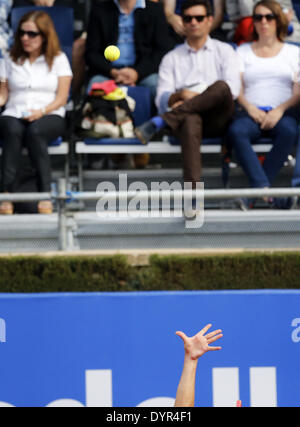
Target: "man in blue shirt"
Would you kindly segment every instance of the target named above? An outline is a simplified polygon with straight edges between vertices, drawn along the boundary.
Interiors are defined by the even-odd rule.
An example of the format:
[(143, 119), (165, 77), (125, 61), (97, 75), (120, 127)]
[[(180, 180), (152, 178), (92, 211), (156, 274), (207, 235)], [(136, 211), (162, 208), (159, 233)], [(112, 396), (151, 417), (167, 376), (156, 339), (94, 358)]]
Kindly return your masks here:
[[(98, 82), (108, 79), (114, 79), (116, 83), (131, 86), (137, 85), (146, 86), (151, 89), (153, 100), (155, 98), (158, 74), (158, 68), (162, 58), (173, 46), (168, 33), (168, 28), (162, 5), (148, 0), (111, 0), (95, 4), (92, 8), (88, 30), (86, 59), (89, 69), (89, 73), (92, 78), (91, 83)], [(121, 52), (120, 58), (112, 63), (108, 63), (103, 56), (103, 52), (108, 45), (117, 45)]]

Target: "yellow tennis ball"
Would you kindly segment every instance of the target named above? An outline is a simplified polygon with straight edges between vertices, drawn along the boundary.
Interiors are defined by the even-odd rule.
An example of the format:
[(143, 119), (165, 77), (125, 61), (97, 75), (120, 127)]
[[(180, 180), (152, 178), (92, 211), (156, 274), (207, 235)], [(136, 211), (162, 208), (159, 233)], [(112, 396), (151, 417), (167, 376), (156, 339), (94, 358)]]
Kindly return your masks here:
[(120, 51), (118, 47), (113, 45), (111, 45), (106, 48), (104, 52), (104, 55), (107, 60), (112, 62), (118, 60), (120, 56)]

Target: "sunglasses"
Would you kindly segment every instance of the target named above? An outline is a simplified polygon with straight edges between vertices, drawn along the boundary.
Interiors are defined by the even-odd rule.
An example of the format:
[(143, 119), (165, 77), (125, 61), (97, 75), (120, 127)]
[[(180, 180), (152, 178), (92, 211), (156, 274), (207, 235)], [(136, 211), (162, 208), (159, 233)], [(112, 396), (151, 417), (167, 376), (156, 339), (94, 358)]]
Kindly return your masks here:
[(183, 15), (182, 20), (183, 18), (183, 22), (187, 23), (191, 23), (194, 17), (196, 19), (198, 23), (203, 22), (203, 20), (209, 15), (194, 15), (196, 16), (188, 15)]
[(264, 14), (266, 15), (260, 14), (254, 14), (253, 17), (254, 22), (262, 22), (263, 18), (266, 18), (267, 21), (270, 22), (273, 20), (275, 20), (277, 18), (275, 14), (271, 13), (269, 14)]
[(33, 39), (40, 35), (41, 34), (40, 32), (28, 31), (20, 30), (19, 32), (20, 38), (22, 38), (26, 35), (31, 39)]

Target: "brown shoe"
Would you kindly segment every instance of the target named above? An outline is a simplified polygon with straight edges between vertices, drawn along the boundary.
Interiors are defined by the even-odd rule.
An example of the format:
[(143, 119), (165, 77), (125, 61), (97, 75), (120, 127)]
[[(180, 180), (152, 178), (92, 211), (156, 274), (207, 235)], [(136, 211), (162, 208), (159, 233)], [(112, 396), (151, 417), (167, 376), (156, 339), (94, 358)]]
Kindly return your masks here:
[(53, 213), (53, 205), (51, 201), (40, 201), (38, 204), (38, 213), (41, 214), (48, 214), (48, 215)]
[(2, 202), (0, 205), (0, 215), (12, 215), (14, 212), (14, 207), (12, 203), (10, 202)]

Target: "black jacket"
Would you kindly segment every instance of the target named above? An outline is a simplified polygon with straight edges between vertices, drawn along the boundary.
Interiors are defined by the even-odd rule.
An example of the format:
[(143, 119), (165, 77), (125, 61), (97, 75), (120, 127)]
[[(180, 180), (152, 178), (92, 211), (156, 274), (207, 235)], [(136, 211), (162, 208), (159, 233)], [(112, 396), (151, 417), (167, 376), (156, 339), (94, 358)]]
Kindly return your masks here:
[[(135, 31), (134, 35), (136, 52), (136, 62), (133, 67), (138, 73), (140, 80), (151, 74), (158, 72), (159, 65), (163, 56), (173, 47), (169, 34), (163, 8), (161, 4), (146, 0), (146, 9), (136, 9), (134, 13), (135, 19)], [(104, 51), (107, 46), (117, 44), (118, 40), (119, 9), (115, 4), (113, 0), (108, 0), (94, 5), (91, 12), (88, 28), (88, 35), (86, 47), (86, 61), (89, 68), (89, 74), (92, 76), (99, 74), (110, 77), (110, 71), (113, 67), (104, 57)]]

